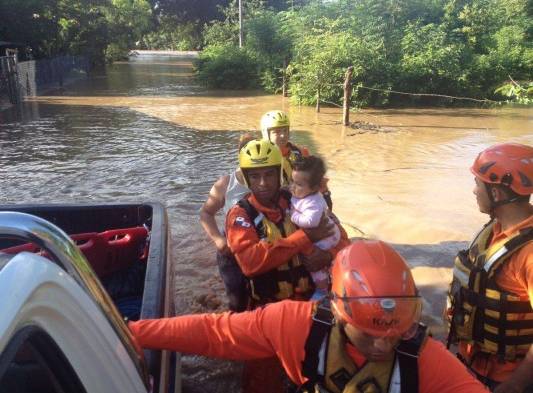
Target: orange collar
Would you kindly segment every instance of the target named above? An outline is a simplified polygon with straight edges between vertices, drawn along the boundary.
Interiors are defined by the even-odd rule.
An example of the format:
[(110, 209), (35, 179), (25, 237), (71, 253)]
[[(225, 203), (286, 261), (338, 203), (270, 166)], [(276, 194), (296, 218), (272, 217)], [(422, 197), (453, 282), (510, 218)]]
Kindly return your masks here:
[(283, 157), (287, 157), (290, 153), (291, 149), (290, 151), (290, 148), (288, 143), (286, 146), (280, 148), (280, 150), (282, 154)]
[(272, 208), (264, 206), (258, 202), (253, 193), (248, 196), (249, 202), (258, 210), (256, 211), (263, 213), (271, 222), (277, 223), (281, 221), (284, 217), (284, 212), (289, 206), (289, 202), (279, 193), (277, 206)]
[(511, 227), (504, 231), (502, 231), (500, 222), (496, 222), (493, 228), (493, 242), (497, 240), (506, 238), (510, 237), (516, 233), (523, 228), (533, 226), (533, 213), (531, 216), (519, 223)]

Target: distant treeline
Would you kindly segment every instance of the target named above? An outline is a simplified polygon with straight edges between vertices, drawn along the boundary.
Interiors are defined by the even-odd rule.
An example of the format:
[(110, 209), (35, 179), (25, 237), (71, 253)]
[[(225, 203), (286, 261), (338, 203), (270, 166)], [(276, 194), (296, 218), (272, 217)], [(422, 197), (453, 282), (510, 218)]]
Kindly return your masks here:
[[(180, 49), (184, 50), (199, 49), (203, 46), (202, 32), (205, 24), (225, 18), (220, 8), (227, 7), (229, 0), (0, 0), (0, 56), (4, 55), (3, 48), (17, 46), (21, 58), (48, 58), (64, 55), (82, 55), (90, 58), (93, 64), (101, 64), (126, 57), (129, 49)], [(267, 5), (275, 8), (285, 4), (285, 0), (270, 0)]]
[(125, 57), (129, 48), (148, 49), (203, 50), (197, 68), (199, 78), (209, 87), (229, 89), (261, 88), (270, 92), (279, 92), (285, 78), (291, 99), (302, 104), (315, 104), (319, 95), (321, 102), (340, 104), (343, 92), (341, 86), (346, 68), (353, 65), (353, 100), (359, 105), (447, 104), (453, 101), (423, 96), (403, 96), (388, 91), (436, 94), (500, 100), (508, 98), (523, 103), (533, 103), (533, 0), (243, 0), (244, 47), (239, 49), (238, 0), (0, 0), (0, 41), (12, 41), (22, 44), (21, 51), (34, 58), (49, 57), (65, 54), (88, 56), (94, 65)]
[(317, 92), (322, 102), (340, 104), (344, 93), (341, 86), (347, 66), (353, 66), (354, 99), (359, 105), (452, 104), (450, 99), (408, 96), (388, 93), (389, 90), (417, 93), (429, 93), (501, 100), (509, 97), (524, 103), (532, 103), (533, 93), (533, 25), (531, 0), (331, 0), (327, 1), (312, 1), (280, 11), (265, 8), (259, 3), (246, 8), (244, 48), (238, 49), (238, 27), (234, 2), (224, 9), (225, 20), (206, 25), (203, 35), (206, 44), (198, 67), (199, 75), (208, 86), (224, 88), (249, 88), (260, 87), (273, 92), (281, 88), (283, 74), (287, 77), (291, 99), (303, 104), (316, 104)]
[(19, 52), (23, 58), (48, 58), (63, 55), (82, 55), (89, 58), (93, 66), (104, 63), (105, 59), (112, 60), (124, 56), (140, 37), (151, 29), (153, 16), (150, 1), (144, 0), (0, 0), (0, 41), (15, 42), (19, 47)]

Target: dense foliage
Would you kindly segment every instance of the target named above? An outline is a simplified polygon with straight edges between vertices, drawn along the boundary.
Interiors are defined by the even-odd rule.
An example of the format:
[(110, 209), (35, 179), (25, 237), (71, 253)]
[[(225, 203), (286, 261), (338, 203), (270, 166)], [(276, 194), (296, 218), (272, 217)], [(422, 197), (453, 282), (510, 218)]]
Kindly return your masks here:
[[(344, 73), (348, 66), (353, 66), (354, 98), (358, 105), (395, 105), (404, 103), (445, 104), (457, 102), (440, 98), (429, 98), (426, 93), (532, 103), (533, 69), (533, 0), (243, 0), (244, 46), (239, 48), (238, 0), (0, 0), (0, 41), (13, 41), (30, 48), (34, 58), (49, 57), (64, 54), (85, 54), (95, 64), (124, 57), (129, 49), (203, 50), (197, 69), (200, 78), (208, 87), (232, 89), (261, 88), (271, 92), (279, 91), (285, 78), (292, 99), (302, 104), (315, 104), (318, 98), (321, 102), (341, 104)], [(399, 95), (396, 91), (421, 94), (417, 96)]]
[(31, 51), (34, 58), (50, 57), (65, 54), (88, 56), (94, 65), (103, 63), (104, 59), (112, 60), (123, 57), (141, 36), (152, 27), (152, 12), (150, 4), (147, 0), (98, 0), (94, 1), (78, 0), (0, 0), (0, 41), (15, 42), (25, 46), (27, 51)]
[(213, 45), (203, 51), (199, 60), (199, 69), (198, 78), (209, 86), (221, 89), (244, 89), (257, 87), (257, 74), (256, 63), (250, 56), (247, 51), (242, 51), (238, 47), (231, 45), (223, 45), (217, 46)]
[[(335, 0), (327, 1), (314, 0), (280, 11), (266, 8), (259, 3), (248, 7), (245, 13), (245, 42), (240, 59), (249, 66), (252, 59), (256, 68), (255, 80), (249, 80), (249, 85), (259, 84), (270, 92), (280, 88), (283, 72), (289, 79), (289, 87), (292, 99), (305, 104), (315, 104), (318, 93), (321, 101), (340, 104), (342, 97), (342, 86), (345, 71), (348, 66), (354, 66), (353, 82), (359, 87), (353, 91), (355, 98), (360, 105), (387, 105), (404, 103), (449, 104), (450, 100), (392, 94), (390, 90), (425, 94), (429, 93), (495, 99), (512, 99), (520, 96), (523, 103), (532, 91), (526, 87), (533, 78), (533, 21), (530, 0)], [(225, 19), (208, 25), (204, 31), (208, 53), (214, 47), (225, 45), (237, 46), (238, 34), (235, 0), (224, 9)], [(223, 50), (213, 57), (213, 52), (199, 64), (199, 72), (209, 85), (219, 87), (247, 88), (238, 76), (234, 79), (207, 77), (216, 68), (210, 68), (210, 61), (216, 62), (219, 69), (224, 69), (223, 63), (235, 64), (236, 51)]]
[(181, 22), (174, 16), (161, 16), (156, 24), (156, 28), (143, 36), (137, 47), (142, 49), (157, 50), (175, 50), (180, 51), (197, 50), (201, 48), (202, 42), (201, 31), (198, 30), (198, 23), (187, 21)]

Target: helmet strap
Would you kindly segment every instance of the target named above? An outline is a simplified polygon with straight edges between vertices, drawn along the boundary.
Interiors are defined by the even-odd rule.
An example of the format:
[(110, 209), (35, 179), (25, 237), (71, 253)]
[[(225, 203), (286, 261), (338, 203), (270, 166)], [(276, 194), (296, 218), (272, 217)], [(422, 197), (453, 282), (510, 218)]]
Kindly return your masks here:
[(491, 184), (487, 183), (483, 183), (485, 184), (486, 193), (487, 192), (490, 204), (489, 209), (491, 217), (495, 216), (494, 215), (494, 211), (497, 207), (501, 206), (518, 201), (520, 198), (520, 196), (516, 196), (501, 200), (497, 201), (495, 201), (492, 191), (493, 187), (494, 188)]
[(242, 168), (240, 168), (245, 184), (244, 185), (249, 188), (249, 180), (248, 175), (246, 169)]

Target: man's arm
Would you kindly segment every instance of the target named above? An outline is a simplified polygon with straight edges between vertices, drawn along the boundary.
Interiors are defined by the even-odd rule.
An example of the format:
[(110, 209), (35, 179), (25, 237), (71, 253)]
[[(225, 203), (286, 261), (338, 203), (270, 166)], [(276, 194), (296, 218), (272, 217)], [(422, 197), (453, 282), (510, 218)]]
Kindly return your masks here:
[(301, 252), (306, 252), (312, 248), (312, 242), (302, 230), (298, 230), (285, 238), (279, 239), (273, 242), (261, 241), (258, 236), (252, 222), (244, 210), (239, 206), (234, 206), (228, 213), (226, 221), (226, 231), (228, 244), (244, 274), (249, 277), (264, 273), (286, 263), (295, 255)]
[(346, 232), (340, 222), (336, 222), (337, 227), (339, 228), (340, 234), (340, 239), (336, 246), (327, 251), (331, 252), (330, 253), (333, 259), (335, 258), (338, 252), (350, 244), (351, 242)]
[(259, 312), (254, 312), (211, 314), (188, 315), (176, 317), (130, 322), (128, 325), (137, 342), (141, 347), (151, 349), (163, 349), (191, 354), (197, 354), (212, 357), (237, 360), (261, 358), (274, 356), (275, 352), (261, 330)]
[(282, 301), (249, 312), (235, 313), (188, 315), (176, 317), (130, 322), (128, 325), (136, 341), (142, 348), (174, 351), (226, 359), (241, 360), (278, 356), (291, 379), (299, 384), (303, 382), (300, 368), (305, 355), (304, 346), (311, 324), (312, 303), (308, 302)]
[(219, 178), (213, 185), (210, 191), (207, 199), (202, 206), (200, 210), (200, 222), (205, 231), (214, 243), (216, 247), (220, 252), (225, 253), (229, 252), (226, 239), (222, 234), (219, 229), (215, 219), (216, 213), (224, 207), (225, 199), (225, 195), (229, 180), (229, 175), (226, 175)]

